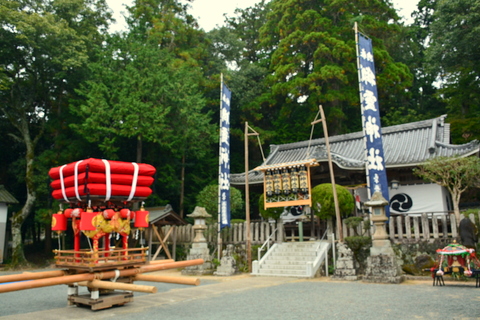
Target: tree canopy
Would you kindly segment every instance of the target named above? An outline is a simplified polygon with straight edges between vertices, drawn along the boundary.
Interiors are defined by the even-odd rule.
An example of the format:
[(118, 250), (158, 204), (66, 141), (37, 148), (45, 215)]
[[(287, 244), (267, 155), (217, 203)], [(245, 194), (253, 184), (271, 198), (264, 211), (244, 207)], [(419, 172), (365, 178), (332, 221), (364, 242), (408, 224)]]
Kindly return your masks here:
[(460, 212), (459, 205), (462, 193), (464, 193), (469, 187), (479, 187), (480, 163), (480, 159), (477, 157), (468, 157), (464, 158), (456, 157), (438, 157), (431, 159), (414, 170), (414, 173), (420, 177), (428, 181), (431, 181), (444, 187), (451, 193), (454, 211), (458, 224), (460, 221)]

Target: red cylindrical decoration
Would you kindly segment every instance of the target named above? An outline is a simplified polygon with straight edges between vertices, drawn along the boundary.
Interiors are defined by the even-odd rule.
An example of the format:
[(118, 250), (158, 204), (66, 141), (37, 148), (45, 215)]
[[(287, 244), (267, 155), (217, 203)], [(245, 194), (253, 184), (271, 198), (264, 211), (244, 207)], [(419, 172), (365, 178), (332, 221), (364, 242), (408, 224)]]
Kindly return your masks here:
[(65, 215), (62, 213), (60, 212), (52, 215), (52, 220), (51, 225), (52, 231), (66, 231), (67, 229), (67, 219)]
[(132, 220), (134, 217), (134, 212), (127, 208), (124, 208), (120, 210), (120, 217), (123, 219), (127, 219)]
[(73, 210), (73, 208), (67, 208), (66, 210), (65, 208), (64, 215), (67, 217), (65, 218), (70, 218), (71, 216), (71, 214)]
[(80, 222), (80, 230), (83, 231), (87, 231), (96, 230), (96, 227), (93, 220), (98, 213), (88, 210), (84, 212), (82, 212)]
[(103, 217), (106, 219), (111, 219), (114, 215), (115, 217), (115, 211), (112, 209), (107, 209), (103, 211)]
[(149, 212), (144, 210), (143, 206), (138, 212), (137, 210), (135, 214), (135, 218), (134, 227), (137, 228), (147, 228), (149, 224)]
[(76, 208), (74, 209), (66, 209), (65, 212), (66, 217), (69, 218), (75, 217), (78, 218), (80, 217), (83, 211), (83, 209), (81, 208)]

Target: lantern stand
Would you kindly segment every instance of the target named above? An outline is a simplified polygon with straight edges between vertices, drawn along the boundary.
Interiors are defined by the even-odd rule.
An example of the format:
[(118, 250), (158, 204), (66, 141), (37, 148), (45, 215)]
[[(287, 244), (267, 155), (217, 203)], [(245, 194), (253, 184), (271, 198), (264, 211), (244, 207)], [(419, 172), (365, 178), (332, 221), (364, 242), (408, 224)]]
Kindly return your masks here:
[(372, 246), (370, 249), (370, 255), (367, 259), (367, 267), (363, 280), (367, 282), (384, 283), (392, 283), (397, 284), (403, 282), (403, 276), (401, 276), (401, 268), (397, 262), (396, 256), (393, 250), (385, 228), (385, 223), (388, 219), (385, 213), (385, 206), (388, 205), (388, 201), (383, 197), (381, 190), (377, 190), (373, 195), (369, 201), (365, 202), (365, 206), (372, 208), (372, 221), (374, 225), (374, 232), (372, 236)]

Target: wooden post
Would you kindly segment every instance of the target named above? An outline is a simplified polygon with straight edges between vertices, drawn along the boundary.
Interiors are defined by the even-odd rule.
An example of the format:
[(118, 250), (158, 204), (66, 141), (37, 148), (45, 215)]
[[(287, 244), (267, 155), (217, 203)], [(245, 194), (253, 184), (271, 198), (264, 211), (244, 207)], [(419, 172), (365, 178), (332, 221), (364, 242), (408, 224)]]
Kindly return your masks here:
[(250, 216), (249, 183), (249, 179), (248, 175), (249, 171), (248, 150), (248, 122), (245, 122), (244, 144), (245, 160), (245, 186), (246, 216), (246, 220), (247, 230), (246, 237), (247, 249), (246, 247), (247, 255), (248, 270), (250, 274), (252, 270), (251, 267), (251, 254), (250, 231)]
[(328, 159), (329, 168), (333, 194), (335, 209), (337, 224), (336, 222), (339, 242), (343, 242), (343, 232), (342, 223), (339, 206), (337, 193), (336, 188), (335, 178), (333, 169), (333, 165), (331, 155), (328, 135), (328, 131), (325, 117), (322, 105), (320, 105), (319, 110), (321, 115), (321, 119), (310, 123), (313, 125), (319, 122), (322, 122), (323, 129), (325, 137), (325, 142)]

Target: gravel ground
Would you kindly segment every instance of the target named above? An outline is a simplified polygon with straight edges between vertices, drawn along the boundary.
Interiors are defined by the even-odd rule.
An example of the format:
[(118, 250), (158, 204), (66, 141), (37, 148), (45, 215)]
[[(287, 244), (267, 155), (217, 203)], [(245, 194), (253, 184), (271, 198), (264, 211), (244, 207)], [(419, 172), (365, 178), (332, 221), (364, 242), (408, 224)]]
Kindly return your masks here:
[[(229, 277), (201, 276), (201, 286), (190, 286), (161, 283), (156, 285), (159, 293), (153, 294), (135, 293), (134, 301), (122, 306), (96, 311), (83, 307), (66, 306), (66, 289), (65, 285), (0, 294), (0, 319), (110, 319), (191, 319), (228, 320), (245, 319), (480, 319), (480, 288), (475, 288), (475, 282), (446, 281), (445, 287), (432, 286), (432, 281), (406, 281), (399, 285), (389, 284), (372, 284), (359, 281), (349, 282), (332, 280), (326, 277), (311, 279), (281, 278), (277, 277), (254, 277), (246, 274)], [(181, 275), (171, 271), (162, 271), (157, 274)], [(139, 281), (135, 284), (147, 284)]]

